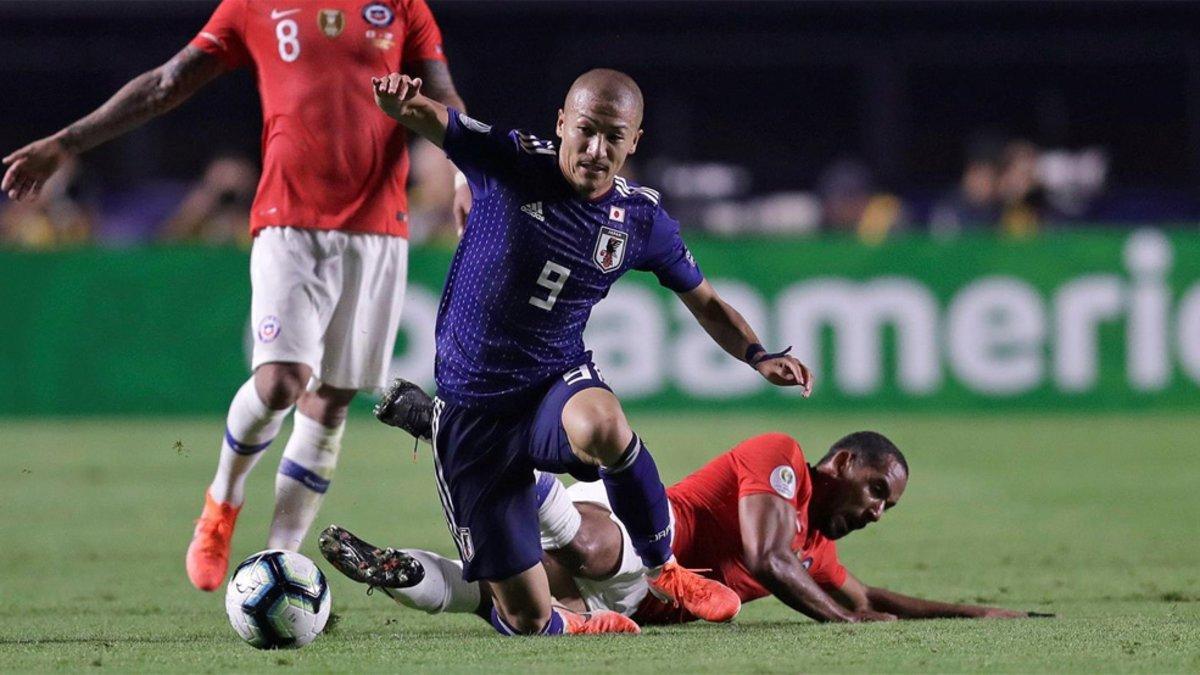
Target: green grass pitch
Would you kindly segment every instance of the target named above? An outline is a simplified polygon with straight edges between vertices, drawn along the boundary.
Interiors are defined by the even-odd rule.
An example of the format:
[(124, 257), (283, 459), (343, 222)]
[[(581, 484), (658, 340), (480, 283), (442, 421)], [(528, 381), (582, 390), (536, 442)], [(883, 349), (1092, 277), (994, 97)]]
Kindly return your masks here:
[[(842, 560), (864, 581), (923, 596), (1056, 612), (1058, 618), (1007, 622), (932, 621), (881, 625), (817, 625), (770, 598), (748, 605), (734, 624), (649, 628), (638, 638), (504, 639), (473, 616), (432, 617), (399, 608), (334, 574), (331, 579), (337, 624), (311, 646), (298, 651), (258, 652), (240, 642), (225, 621), (222, 594), (203, 594), (188, 586), (182, 559), (215, 459), (221, 419), (0, 420), (0, 671), (102, 668), (205, 671), (270, 669), (536, 672), (1059, 671), (1200, 671), (1200, 417), (1186, 414), (1058, 416), (810, 415), (801, 409), (789, 418), (634, 414), (633, 422), (659, 460), (665, 480), (672, 482), (743, 437), (772, 429), (796, 434), (812, 460), (843, 432), (871, 427), (889, 435), (907, 452), (913, 471), (907, 495), (881, 522), (841, 543)], [(435, 494), (426, 447), (414, 464), (406, 438), (364, 416), (350, 423), (341, 465), (318, 523), (338, 522), (379, 543), (452, 550)], [(263, 547), (279, 446), (275, 446), (252, 478), (233, 550), (237, 559)], [(327, 568), (310, 540), (303, 551)]]

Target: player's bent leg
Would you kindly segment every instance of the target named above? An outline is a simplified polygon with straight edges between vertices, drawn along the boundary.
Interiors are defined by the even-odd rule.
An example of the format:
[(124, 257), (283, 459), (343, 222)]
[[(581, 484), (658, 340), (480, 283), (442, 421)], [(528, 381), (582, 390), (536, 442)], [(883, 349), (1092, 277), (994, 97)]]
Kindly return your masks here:
[(299, 399), (297, 405), (298, 411), (328, 427), (335, 427), (345, 422), (349, 405), (357, 394), (357, 389), (338, 388), (323, 383), (315, 391), (305, 392)]
[(244, 496), (245, 479), (278, 433), (292, 405), (302, 392), (310, 372), (306, 365), (271, 363), (259, 367), (253, 377), (242, 385), (234, 397), (228, 413), (216, 473), (206, 492), (204, 509), (197, 523), (186, 556), (186, 567), (191, 584), (202, 590), (214, 590), (222, 584), (227, 570), (231, 537)]
[(487, 582), (493, 597), (492, 626), (503, 635), (539, 635), (543, 636), (617, 633), (638, 634), (641, 630), (633, 620), (613, 611), (603, 610), (582, 614), (552, 604), (546, 571), (540, 562), (532, 568), (505, 580)]
[(653, 459), (641, 440), (630, 429), (616, 397), (607, 388), (591, 387), (577, 392), (567, 402), (562, 411), (562, 423), (574, 451), (582, 460), (601, 463), (600, 476), (604, 483), (612, 511), (624, 524), (634, 548), (646, 567), (651, 592), (665, 601), (676, 602), (701, 619), (720, 622), (732, 619), (740, 610), (740, 599), (733, 591), (718, 582), (707, 579), (678, 565), (671, 551), (670, 505)]
[(658, 568), (673, 558), (670, 547), (670, 507), (655, 464), (650, 454), (630, 428), (618, 401), (610, 390), (599, 387), (591, 387), (575, 392), (562, 408), (561, 420), (573, 452), (583, 461), (601, 466), (600, 476), (604, 483), (613, 511), (627, 527), (636, 550), (648, 568)]
[(307, 392), (301, 396), (294, 419), (294, 429), (282, 456), (276, 478), (275, 509), (268, 537), (267, 547), (297, 551), (318, 512), (324, 496), (329, 487), (341, 448), (341, 441), (345, 426), (346, 409), (356, 392), (323, 385), (314, 392)]
[(491, 624), (503, 635), (559, 635), (568, 632), (593, 632), (621, 627), (628, 632), (630, 622), (592, 621), (592, 617), (575, 617), (553, 608), (547, 576), (541, 562), (536, 493), (529, 439), (531, 422), (527, 417), (500, 415), (435, 399), (432, 423), (435, 476), (446, 522), (463, 562), (463, 579), (486, 582), (493, 601)]
[(492, 625), (503, 635), (559, 635), (565, 632), (564, 618), (553, 610), (548, 580), (544, 567), (540, 562), (526, 570), (502, 580), (489, 580), (487, 584), (493, 598)]
[[(622, 536), (619, 529), (608, 516), (609, 512), (592, 504), (573, 502), (559, 479), (552, 474), (538, 471), (534, 489), (538, 500), (538, 515), (542, 550), (572, 576), (593, 579), (604, 579), (613, 575), (620, 566), (622, 553)], [(563, 596), (556, 592), (555, 597), (561, 600)]]
[(490, 618), (491, 599), (481, 595), (481, 584), (462, 579), (462, 564), (432, 552), (416, 549), (379, 548), (357, 537), (344, 528), (332, 524), (322, 532), (318, 541), (320, 551), (333, 567), (352, 580), (381, 590), (399, 604), (431, 614), (448, 613), (475, 613), (486, 620)]
[(573, 574), (565, 567), (549, 552), (544, 552), (542, 562), (547, 574), (551, 594), (555, 600), (556, 606), (578, 613), (583, 614), (588, 612), (589, 606), (580, 589)]
[[(495, 610), (493, 600), (482, 583), (462, 580), (462, 565), (432, 552), (416, 549), (381, 549), (360, 539), (337, 525), (325, 528), (319, 539), (319, 549), (333, 567), (353, 580), (381, 590), (399, 604), (431, 614), (450, 613), (473, 613), (489, 621), (500, 632), (507, 635), (519, 634), (517, 628)], [(640, 628), (631, 619), (611, 611), (587, 612), (580, 602), (578, 607), (551, 606), (548, 620), (536, 634), (550, 635), (565, 634), (640, 633)]]
[(304, 363), (292, 362), (268, 362), (256, 367), (253, 377), (256, 391), (265, 405), (274, 410), (287, 409), (298, 402), (305, 390), (312, 374), (312, 368)]

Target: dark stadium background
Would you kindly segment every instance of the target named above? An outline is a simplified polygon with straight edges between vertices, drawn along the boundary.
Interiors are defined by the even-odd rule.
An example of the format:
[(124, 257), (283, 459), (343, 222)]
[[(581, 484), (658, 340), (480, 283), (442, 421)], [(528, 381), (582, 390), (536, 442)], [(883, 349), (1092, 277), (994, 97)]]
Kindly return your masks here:
[[(633, 640), (505, 641), (472, 616), (425, 616), (330, 573), (337, 625), (299, 652), (259, 652), (241, 644), (228, 625), (221, 594), (201, 594), (186, 582), (183, 556), (217, 455), (229, 399), (249, 374), (249, 214), (261, 123), (253, 76), (245, 70), (221, 77), (175, 111), (81, 157), (82, 173), (32, 202), (0, 204), (0, 671), (82, 670), (255, 672), (290, 666), (317, 672), (963, 672), (1200, 672), (1200, 504), (1197, 498), (1200, 373), (1200, 2), (724, 2), (432, 0), (459, 90), (478, 119), (548, 135), (566, 86), (587, 67), (611, 66), (634, 74), (649, 100), (646, 131), (633, 176), (660, 190), (704, 272), (774, 350), (790, 345), (817, 375), (810, 400), (784, 392), (719, 350), (652, 275), (628, 274), (594, 310), (586, 341), (669, 484), (751, 435), (780, 430), (798, 439), (811, 462), (847, 432), (872, 428), (904, 449), (913, 472), (902, 503), (880, 523), (839, 543), (839, 556), (861, 580), (918, 596), (1055, 613), (1057, 618), (1020, 621), (920, 621), (854, 626), (816, 624), (771, 598), (748, 604), (733, 624), (658, 627)], [(132, 77), (169, 59), (203, 27), (217, 0), (0, 0), (0, 154), (6, 154), (95, 108)], [(343, 524), (372, 542), (452, 553), (426, 447), (370, 417), (370, 393), (356, 399), (335, 481), (316, 522)], [(448, 216), (452, 170), (425, 146), (426, 183), (414, 176), (412, 198), (441, 203), (409, 254), (409, 284), (393, 372), (431, 385), (434, 320), (455, 238)], [(247, 500), (232, 545), (235, 560), (262, 549), (282, 435), (247, 481)], [(976, 211), (964, 196), (973, 166), (997, 186), (1011, 173), (1015, 188)], [(193, 194), (220, 195), (195, 231), (164, 237)], [(234, 191), (207, 173), (226, 152), (244, 155)], [(301, 553), (321, 561), (311, 533)]]
[[(551, 2), (434, 0), (431, 4), (443, 28), (455, 78), (472, 110), (496, 123), (528, 126), (547, 134), (552, 113), (570, 79), (587, 67), (605, 65), (627, 70), (642, 83), (649, 100), (647, 157), (692, 161), (719, 160), (748, 168), (754, 192), (812, 187), (829, 163), (847, 155), (865, 159), (880, 185), (910, 198), (918, 214), (957, 180), (967, 139), (980, 130), (1026, 138), (1044, 147), (1102, 146), (1109, 152), (1112, 172), (1106, 193), (1091, 207), (1090, 220), (1111, 221), (1196, 219), (1200, 212), (1200, 4), (1183, 2), (860, 2)], [(0, 2), (0, 147), (11, 149), (61, 126), (104, 99), (132, 75), (157, 65), (181, 47), (203, 24), (215, 3), (204, 1), (36, 1)], [(257, 151), (259, 122), (250, 73), (243, 72), (211, 85), (180, 110), (88, 156), (88, 167), (112, 188), (160, 177), (188, 178), (199, 172), (215, 147)]]

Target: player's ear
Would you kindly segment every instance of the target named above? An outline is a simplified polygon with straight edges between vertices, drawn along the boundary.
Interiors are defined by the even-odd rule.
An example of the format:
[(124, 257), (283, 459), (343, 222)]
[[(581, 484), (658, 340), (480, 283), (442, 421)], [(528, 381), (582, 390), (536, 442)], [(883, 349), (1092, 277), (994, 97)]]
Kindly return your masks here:
[(831, 461), (835, 470), (835, 474), (839, 477), (845, 477), (848, 473), (851, 467), (853, 460), (853, 455), (850, 451), (842, 449), (837, 451), (832, 458)]
[(561, 107), (558, 111), (556, 126), (556, 136), (561, 139), (563, 138), (563, 131), (565, 124), (565, 112)]
[(634, 134), (630, 148), (627, 154), (630, 155), (634, 154), (636, 152), (638, 145), (643, 133), (643, 129), (639, 128), (635, 134)]

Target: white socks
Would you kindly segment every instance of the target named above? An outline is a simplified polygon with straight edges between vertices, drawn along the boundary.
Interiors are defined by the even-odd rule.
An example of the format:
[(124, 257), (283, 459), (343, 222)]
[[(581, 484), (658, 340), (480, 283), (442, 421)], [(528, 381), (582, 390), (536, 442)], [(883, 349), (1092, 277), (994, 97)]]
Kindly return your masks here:
[(423, 580), (412, 587), (401, 589), (382, 589), (399, 604), (431, 614), (446, 613), (474, 613), (480, 604), (480, 592), (478, 583), (463, 581), (461, 564), (432, 552), (416, 549), (403, 549), (406, 553), (421, 562), (425, 572)]
[(273, 411), (264, 404), (256, 392), (253, 376), (236, 393), (231, 403), (217, 470), (209, 491), (214, 500), (240, 507), (244, 500), (244, 485), (246, 477), (257, 462), (262, 453), (278, 433), (291, 408)]
[(537, 493), (539, 500), (538, 517), (541, 540), (541, 547), (544, 551), (564, 548), (574, 539), (581, 526), (581, 515), (568, 495), (565, 487), (555, 475), (541, 472), (535, 472), (537, 483)]
[(345, 426), (345, 422), (334, 428), (329, 428), (297, 411), (294, 417), (294, 427), (283, 454), (276, 478), (275, 510), (268, 538), (268, 547), (297, 551), (319, 508), (335, 468)]

